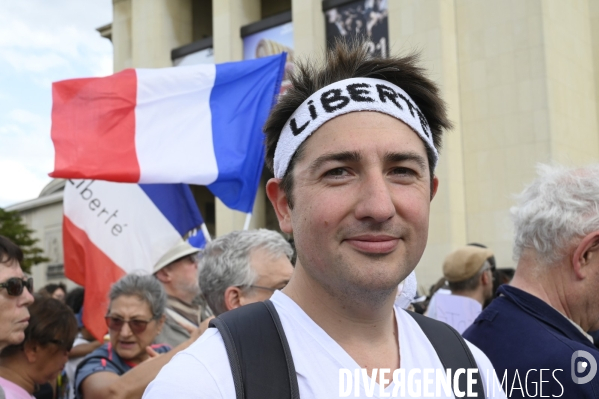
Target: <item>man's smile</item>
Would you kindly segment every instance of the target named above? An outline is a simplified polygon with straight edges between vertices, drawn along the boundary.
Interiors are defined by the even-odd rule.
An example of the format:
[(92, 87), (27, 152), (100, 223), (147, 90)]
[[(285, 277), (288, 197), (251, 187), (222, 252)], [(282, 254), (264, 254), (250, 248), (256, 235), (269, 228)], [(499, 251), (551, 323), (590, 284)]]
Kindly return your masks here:
[(367, 253), (384, 254), (393, 252), (397, 248), (400, 238), (394, 236), (377, 234), (363, 234), (365, 235), (353, 236), (344, 240), (350, 245), (358, 251)]

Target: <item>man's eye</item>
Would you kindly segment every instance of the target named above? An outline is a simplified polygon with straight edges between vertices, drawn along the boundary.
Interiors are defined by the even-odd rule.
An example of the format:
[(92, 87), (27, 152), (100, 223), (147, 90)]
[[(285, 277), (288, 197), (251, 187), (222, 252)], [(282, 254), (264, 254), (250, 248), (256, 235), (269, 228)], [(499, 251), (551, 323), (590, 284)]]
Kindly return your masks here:
[(404, 175), (415, 175), (416, 173), (415, 171), (409, 168), (403, 167), (397, 167), (391, 170), (393, 174)]
[(343, 176), (347, 174), (347, 171), (343, 168), (335, 168), (330, 170), (325, 173), (325, 176), (332, 176), (334, 177), (339, 176)]

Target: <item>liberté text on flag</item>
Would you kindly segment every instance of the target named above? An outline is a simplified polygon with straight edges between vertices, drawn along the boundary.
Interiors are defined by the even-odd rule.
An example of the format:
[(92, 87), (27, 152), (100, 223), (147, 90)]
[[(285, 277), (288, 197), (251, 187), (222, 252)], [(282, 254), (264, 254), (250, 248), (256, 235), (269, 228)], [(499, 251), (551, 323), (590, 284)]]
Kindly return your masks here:
[(280, 90), (286, 54), (277, 55), (253, 60), (220, 64), (152, 69), (128, 69), (104, 78), (73, 79), (53, 83), (52, 138), (55, 149), (55, 169), (49, 176), (73, 179), (91, 179), (135, 183), (187, 183), (207, 186), (224, 204), (233, 209), (249, 213), (252, 209), (264, 163), (263, 126)]
[(167, 251), (180, 242), (189, 231), (199, 228), (204, 222), (189, 188), (186, 184), (140, 184), (118, 183), (85, 179), (70, 179), (66, 181), (64, 193), (63, 238), (65, 276), (85, 288), (83, 320), (85, 327), (100, 341), (107, 330), (104, 319), (108, 305), (108, 293), (111, 285), (124, 275), (130, 273), (151, 274), (156, 263)]

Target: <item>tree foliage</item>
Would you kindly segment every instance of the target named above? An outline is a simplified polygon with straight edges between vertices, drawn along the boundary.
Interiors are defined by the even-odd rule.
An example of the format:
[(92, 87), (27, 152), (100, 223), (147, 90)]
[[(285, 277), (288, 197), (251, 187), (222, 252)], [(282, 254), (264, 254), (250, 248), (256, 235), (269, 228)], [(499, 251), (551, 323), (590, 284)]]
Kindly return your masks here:
[(23, 221), (21, 215), (16, 211), (8, 212), (0, 207), (0, 234), (8, 238), (21, 248), (24, 255), (24, 259), (21, 265), (22, 269), (27, 273), (31, 273), (31, 267), (36, 264), (49, 261), (49, 259), (43, 256), (43, 250), (36, 245), (39, 240), (32, 237), (33, 230), (27, 227)]

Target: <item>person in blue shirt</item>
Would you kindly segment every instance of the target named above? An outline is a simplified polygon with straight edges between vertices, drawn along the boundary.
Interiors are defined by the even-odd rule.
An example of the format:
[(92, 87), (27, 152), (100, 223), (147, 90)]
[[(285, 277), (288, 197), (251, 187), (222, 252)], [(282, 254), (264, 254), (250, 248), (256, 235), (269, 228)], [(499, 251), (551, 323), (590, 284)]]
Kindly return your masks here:
[(88, 399), (101, 398), (139, 398), (150, 381), (154, 379), (160, 370), (177, 352), (188, 347), (202, 333), (199, 328), (192, 331), (189, 339), (171, 350), (170, 346), (163, 344), (152, 344), (161, 331), (165, 318), (166, 295), (160, 282), (152, 276), (131, 275), (123, 277), (112, 286), (109, 294), (110, 302), (106, 317), (106, 321), (110, 335), (110, 341), (89, 354), (79, 365), (75, 374), (75, 397)]
[(511, 210), (515, 225), (514, 257), (517, 261), (517, 268), (511, 284), (501, 286), (498, 291), (499, 295), (479, 316), (463, 336), (482, 350), (491, 361), (508, 397), (513, 398), (536, 397), (599, 398), (599, 379), (596, 375), (599, 352), (588, 332), (599, 330), (599, 164), (577, 169), (540, 165), (538, 178), (519, 195), (518, 204)]

